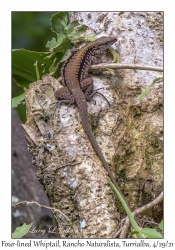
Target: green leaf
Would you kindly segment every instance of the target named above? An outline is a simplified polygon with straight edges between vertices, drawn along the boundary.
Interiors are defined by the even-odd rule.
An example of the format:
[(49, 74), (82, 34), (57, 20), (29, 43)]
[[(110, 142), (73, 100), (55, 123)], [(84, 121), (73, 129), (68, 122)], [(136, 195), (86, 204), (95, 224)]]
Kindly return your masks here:
[(84, 36), (84, 40), (92, 42), (98, 39), (97, 38), (97, 37), (88, 36)]
[(71, 42), (69, 38), (65, 37), (61, 43), (62, 44), (60, 44), (53, 48), (53, 51), (61, 51), (59, 52), (64, 51), (68, 49), (71, 49), (72, 47)]
[(149, 94), (149, 89), (146, 89), (142, 91), (142, 94), (145, 95)]
[(134, 231), (130, 232), (130, 235), (134, 235), (140, 233), (137, 231)]
[(155, 239), (159, 238), (163, 238), (161, 234), (155, 229), (151, 228), (144, 228), (139, 231), (144, 234), (147, 238), (155, 238)]
[(143, 95), (141, 93), (138, 97), (138, 100), (141, 101), (143, 97)]
[(52, 38), (52, 40), (47, 42), (46, 47), (47, 48), (52, 49), (60, 45), (66, 37), (66, 35), (61, 32), (57, 37), (57, 41), (55, 38)]
[(25, 222), (21, 227), (17, 227), (16, 229), (12, 234), (12, 238), (21, 238), (28, 233), (29, 230), (32, 224), (32, 223), (28, 225), (27, 226)]
[(107, 49), (109, 50), (108, 51), (112, 54), (113, 58), (113, 62), (116, 63), (120, 63), (120, 57), (118, 53), (111, 47)]
[[(54, 49), (51, 51), (64, 51), (68, 49), (71, 49), (72, 47), (70, 39), (65, 36), (63, 37), (65, 38), (61, 37), (63, 38), (60, 43), (57, 43), (55, 38), (53, 38), (50, 42), (49, 40), (47, 44), (46, 47)], [(50, 55), (44, 58), (49, 58), (53, 56), (51, 55)]]
[(85, 31), (86, 31), (87, 27), (86, 25), (84, 25), (77, 27), (78, 28), (74, 31), (73, 31), (70, 33), (68, 35), (69, 38), (73, 38), (78, 36)]
[(151, 84), (150, 83), (149, 88), (153, 86), (155, 83), (163, 80), (163, 77), (159, 77), (161, 78), (155, 78)]
[(163, 220), (159, 223), (159, 227), (163, 232), (163, 229), (164, 225), (162, 224), (164, 224), (163, 221)]
[(60, 62), (62, 62), (68, 59), (71, 55), (71, 50), (69, 49), (65, 51), (64, 55), (61, 60)]
[(123, 207), (124, 208), (127, 215), (129, 219), (132, 226), (137, 233), (138, 231), (138, 237), (141, 238), (142, 238), (142, 234), (139, 232), (141, 232), (139, 227), (137, 223), (134, 218), (134, 217), (129, 208), (127, 204), (126, 203), (125, 199), (123, 197), (120, 192), (109, 178), (108, 176), (107, 178), (111, 187), (114, 191), (118, 197)]
[(60, 52), (57, 52), (55, 55), (54, 59), (47, 65), (50, 65), (48, 70), (50, 75), (52, 75), (54, 77), (58, 78), (60, 76), (60, 72), (62, 64), (62, 58), (64, 57), (64, 53)]
[(25, 99), (25, 94), (24, 93), (16, 97), (12, 98), (12, 108), (16, 108), (21, 102), (22, 101)]
[(60, 32), (60, 34), (57, 34), (57, 41), (58, 45), (62, 43), (62, 42), (66, 37), (66, 35), (64, 33)]
[(35, 67), (37, 80), (40, 80), (41, 79), (40, 76), (38, 68), (38, 62), (36, 61), (34, 65)]
[(49, 48), (53, 48), (57, 46), (58, 44), (55, 38), (52, 38), (52, 40), (47, 42), (46, 47)]
[(51, 53), (47, 56), (44, 57), (43, 62), (45, 64), (53, 60), (55, 57), (57, 53), (58, 52), (53, 52)]
[(54, 52), (50, 55), (44, 58), (44, 63), (41, 65), (43, 69), (43, 74), (50, 74), (54, 77), (56, 77), (56, 78), (60, 76), (60, 68), (61, 70), (60, 66), (59, 66), (62, 61), (62, 57), (63, 58), (65, 53), (63, 51), (59, 52), (56, 51)]
[(59, 34), (61, 32), (65, 33), (65, 27), (66, 27), (68, 23), (68, 19), (66, 14), (63, 12), (59, 12), (55, 14), (51, 17), (51, 30), (54, 32)]
[(149, 90), (155, 83), (163, 80), (163, 77), (159, 77), (161, 78), (155, 78), (152, 82), (152, 83), (148, 85), (148, 87), (144, 90), (143, 90), (141, 95), (138, 96), (138, 100), (141, 101), (144, 95), (147, 95), (149, 92)]
[(78, 20), (74, 21), (70, 23), (69, 24), (66, 28), (66, 34), (68, 35), (73, 32), (75, 27), (79, 25), (78, 21), (76, 21)]
[[(27, 79), (27, 81), (32, 82), (36, 81), (37, 79), (35, 67), (34, 65), (37, 60), (38, 63), (38, 70), (41, 77), (43, 76), (42, 71), (41, 65), (43, 62), (43, 58), (46, 56), (50, 54), (50, 52), (38, 52), (30, 51), (23, 49), (19, 49), (15, 50), (12, 50), (12, 74), (15, 75), (22, 77), (23, 79)], [(22, 85), (22, 80), (20, 84)]]

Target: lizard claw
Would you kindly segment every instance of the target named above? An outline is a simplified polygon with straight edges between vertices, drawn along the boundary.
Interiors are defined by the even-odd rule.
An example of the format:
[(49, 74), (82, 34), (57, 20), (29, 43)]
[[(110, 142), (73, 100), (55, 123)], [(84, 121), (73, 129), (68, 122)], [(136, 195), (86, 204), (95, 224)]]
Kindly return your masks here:
[(56, 110), (60, 104), (61, 105), (63, 103), (68, 103), (67, 110), (68, 113), (68, 107), (73, 103), (75, 103), (71, 100), (61, 100), (50, 104), (49, 106), (55, 104), (56, 104), (56, 105), (53, 112), (52, 119), (54, 117)]
[(54, 105), (52, 104), (56, 104), (54, 108), (53, 115), (52, 113), (52, 118), (53, 120), (56, 110), (61, 103), (61, 101), (57, 101), (57, 102), (52, 103), (48, 106)]

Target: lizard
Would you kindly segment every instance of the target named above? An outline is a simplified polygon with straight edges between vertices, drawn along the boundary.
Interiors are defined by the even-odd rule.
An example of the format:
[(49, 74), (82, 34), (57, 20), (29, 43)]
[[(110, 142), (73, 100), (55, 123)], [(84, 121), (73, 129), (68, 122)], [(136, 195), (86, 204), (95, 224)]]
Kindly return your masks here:
[(123, 198), (126, 203), (127, 203), (110, 169), (108, 164), (105, 159), (101, 150), (92, 132), (91, 126), (88, 118), (87, 103), (93, 96), (97, 93), (103, 96), (107, 100), (104, 95), (98, 92), (99, 89), (93, 90), (93, 81), (91, 78), (87, 78), (89, 69), (92, 63), (98, 63), (96, 56), (102, 53), (106, 49), (110, 47), (110, 46), (118, 40), (114, 37), (108, 37), (104, 36), (99, 38), (93, 42), (88, 43), (80, 49), (73, 49), (70, 57), (66, 60), (61, 69), (61, 74), (64, 86), (55, 91), (54, 95), (58, 100), (57, 105), (61, 103), (66, 103), (70, 105), (75, 103), (77, 105), (83, 128), (94, 150), (99, 158), (107, 173), (107, 174)]

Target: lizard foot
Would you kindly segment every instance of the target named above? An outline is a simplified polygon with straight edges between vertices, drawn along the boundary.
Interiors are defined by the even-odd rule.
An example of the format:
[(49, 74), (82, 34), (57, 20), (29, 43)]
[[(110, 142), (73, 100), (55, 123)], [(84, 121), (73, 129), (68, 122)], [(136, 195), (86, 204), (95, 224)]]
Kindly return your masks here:
[(109, 106), (110, 106), (110, 104), (106, 97), (101, 93), (97, 91), (101, 89), (104, 89), (104, 87), (100, 88), (99, 88), (93, 91), (89, 97), (90, 100), (95, 94), (99, 94), (100, 95), (105, 99)]
[(54, 108), (53, 115), (52, 113), (52, 117), (53, 119), (56, 111), (56, 110), (58, 107), (59, 106), (63, 103), (68, 103), (67, 110), (68, 112), (68, 107), (73, 103), (69, 100), (61, 100), (50, 104), (50, 106), (54, 104), (56, 104)]

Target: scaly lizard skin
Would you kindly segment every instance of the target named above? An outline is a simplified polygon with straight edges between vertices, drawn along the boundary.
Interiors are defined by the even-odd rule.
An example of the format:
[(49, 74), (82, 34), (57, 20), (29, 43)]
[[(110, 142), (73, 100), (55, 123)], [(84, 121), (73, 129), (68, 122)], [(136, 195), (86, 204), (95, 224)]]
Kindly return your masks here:
[(91, 78), (87, 78), (88, 74), (88, 69), (90, 68), (91, 64), (97, 62), (97, 60), (95, 56), (101, 53), (106, 49), (110, 47), (111, 45), (117, 41), (117, 39), (113, 37), (105, 37), (105, 36), (98, 39), (93, 42), (87, 44), (79, 50), (78, 49), (74, 49), (71, 56), (67, 60), (64, 64), (61, 70), (61, 73), (65, 87), (58, 89), (55, 93), (55, 97), (59, 100), (58, 103), (66, 103), (71, 104), (76, 103), (85, 133), (86, 133), (97, 155), (98, 156), (107, 172), (107, 173), (111, 180), (118, 190), (122, 196), (124, 200), (125, 200), (121, 191), (102, 153), (92, 132), (88, 117), (87, 106), (87, 102), (91, 99), (93, 95), (97, 93), (101, 95), (106, 99), (103, 95), (96, 90), (93, 90), (93, 82)]

